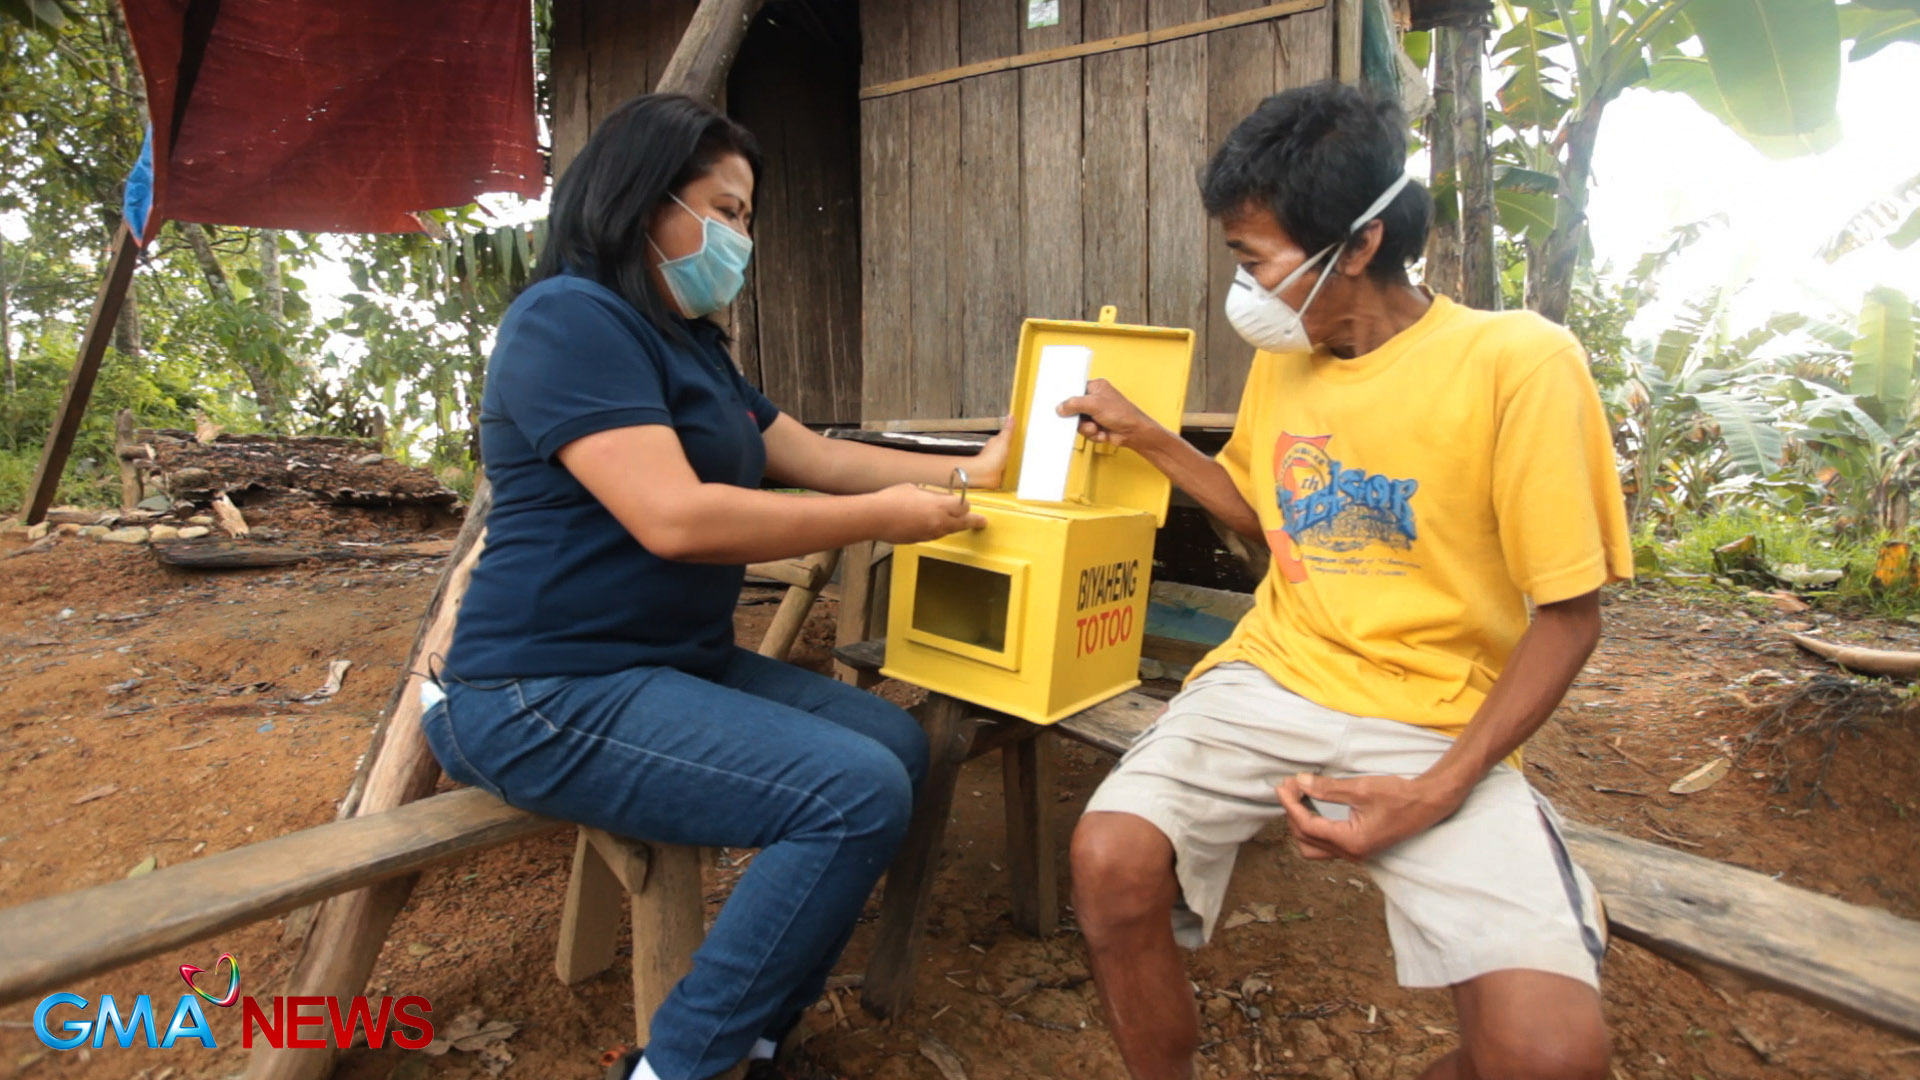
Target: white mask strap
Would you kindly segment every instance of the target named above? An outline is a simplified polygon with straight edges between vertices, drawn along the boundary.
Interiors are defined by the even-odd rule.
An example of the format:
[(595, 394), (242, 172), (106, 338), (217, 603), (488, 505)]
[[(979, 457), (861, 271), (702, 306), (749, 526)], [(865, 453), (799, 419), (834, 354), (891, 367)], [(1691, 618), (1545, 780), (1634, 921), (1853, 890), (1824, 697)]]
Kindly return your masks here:
[(1351, 224), (1349, 233), (1355, 232), (1376, 218), (1410, 182), (1412, 178), (1409, 172), (1404, 174), (1393, 184), (1360, 215)]

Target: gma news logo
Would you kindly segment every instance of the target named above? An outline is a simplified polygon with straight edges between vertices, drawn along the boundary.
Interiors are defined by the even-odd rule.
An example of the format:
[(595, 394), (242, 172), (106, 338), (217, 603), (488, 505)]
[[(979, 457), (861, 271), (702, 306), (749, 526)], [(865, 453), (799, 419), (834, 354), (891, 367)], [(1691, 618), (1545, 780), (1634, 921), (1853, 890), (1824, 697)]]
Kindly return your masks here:
[(272, 997), (269, 1011), (254, 997), (241, 998), (238, 963), (230, 952), (217, 959), (212, 973), (227, 964), (230, 983), (217, 997), (198, 986), (194, 977), (207, 969), (183, 964), (178, 971), (192, 993), (179, 996), (162, 1030), (152, 995), (139, 994), (125, 1013), (111, 995), (101, 995), (97, 1005), (76, 994), (61, 992), (46, 996), (35, 1010), (32, 1027), (43, 1043), (54, 1049), (103, 1048), (110, 1038), (122, 1047), (171, 1048), (178, 1040), (193, 1040), (210, 1049), (219, 1047), (201, 1002), (221, 1008), (242, 1005), (242, 1047), (253, 1048), (256, 1038), (275, 1048), (348, 1048), (363, 1034), (369, 1048), (380, 1049), (389, 1039), (401, 1049), (422, 1050), (434, 1039), (430, 1005), (423, 996), (381, 997), (376, 1004), (364, 995), (350, 998), (343, 1015), (340, 999), (316, 996)]

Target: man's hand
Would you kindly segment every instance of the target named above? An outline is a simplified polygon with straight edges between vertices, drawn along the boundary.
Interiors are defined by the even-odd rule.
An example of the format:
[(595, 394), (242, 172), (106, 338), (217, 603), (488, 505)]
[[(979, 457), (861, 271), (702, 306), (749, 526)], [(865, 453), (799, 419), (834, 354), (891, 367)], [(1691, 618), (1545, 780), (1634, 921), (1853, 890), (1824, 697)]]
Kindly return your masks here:
[(1069, 399), (1059, 405), (1057, 411), (1060, 416), (1082, 415), (1079, 433), (1090, 441), (1139, 448), (1139, 443), (1166, 436), (1169, 432), (1104, 379), (1093, 379), (1088, 384), (1086, 394)]
[[(1303, 858), (1364, 860), (1428, 829), (1451, 815), (1465, 799), (1465, 791), (1457, 794), (1424, 777), (1413, 779), (1385, 775), (1335, 779), (1304, 773), (1288, 777), (1278, 789), (1279, 798), (1286, 810), (1288, 826)], [(1350, 813), (1345, 821), (1330, 820), (1305, 804), (1304, 799), (1347, 806)]]

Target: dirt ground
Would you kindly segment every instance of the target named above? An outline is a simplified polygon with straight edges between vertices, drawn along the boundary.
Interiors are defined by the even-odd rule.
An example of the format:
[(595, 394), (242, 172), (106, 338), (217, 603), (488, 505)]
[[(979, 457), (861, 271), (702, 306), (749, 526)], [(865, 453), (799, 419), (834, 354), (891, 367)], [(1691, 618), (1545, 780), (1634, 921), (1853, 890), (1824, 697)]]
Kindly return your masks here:
[[(433, 559), (207, 575), (164, 569), (143, 549), (75, 539), (0, 564), (0, 907), (87, 887), (330, 820), (397, 676), (440, 567)], [(1697, 795), (1669, 795), (1667, 784), (1714, 757), (1742, 750), (1744, 736), (1772, 717), (1804, 727), (1822, 706), (1798, 695), (1828, 670), (1783, 642), (1776, 628), (1816, 621), (1757, 602), (1684, 600), (1676, 594), (1628, 591), (1610, 597), (1606, 640), (1565, 704), (1529, 749), (1529, 775), (1571, 817), (1757, 870), (1806, 888), (1920, 919), (1920, 724), (1872, 712), (1834, 730), (1748, 748), (1728, 777)], [(805, 1021), (798, 1068), (803, 1075), (905, 1080), (943, 1075), (922, 1048), (944, 1043), (971, 1080), (1124, 1076), (1100, 1016), (1069, 910), (1054, 938), (1035, 942), (1009, 927), (998, 763), (986, 757), (964, 769), (910, 1014), (884, 1025), (861, 1012), (856, 984), (873, 931), (864, 924), (828, 996)], [(1190, 962), (1204, 1023), (1206, 1076), (1412, 1077), (1455, 1039), (1449, 999), (1395, 987), (1378, 892), (1354, 868), (1305, 863), (1272, 834), (1243, 851), (1224, 930)], [(347, 1080), (483, 1077), (598, 1078), (600, 1053), (631, 1035), (626, 941), (614, 969), (571, 989), (553, 975), (554, 946), (573, 840), (561, 832), (425, 873), (381, 956), (368, 993), (426, 996), (438, 1026), (465, 1012), (512, 1028), (490, 1051), (432, 1055), (390, 1047), (346, 1052), (334, 1076)], [(1638, 947), (1615, 941), (1605, 980), (1619, 1078), (1920, 1077), (1920, 1046), (1772, 993), (1724, 994)], [(240, 1076), (239, 1009), (208, 1009), (220, 1047), (51, 1052), (36, 1039), (31, 1002), (0, 1009), (0, 1077), (168, 1080)], [(248, 996), (275, 994), (291, 960), (278, 918), (67, 988), (87, 997), (175, 999), (179, 966), (234, 953)], [(1110, 760), (1070, 744), (1059, 769), (1060, 846)], [(1920, 627), (1819, 617), (1821, 632), (1862, 641), (1920, 643)], [(834, 605), (821, 603), (794, 660), (823, 669)], [(748, 856), (727, 850), (708, 871), (710, 915)], [(293, 701), (320, 688), (334, 659), (353, 662), (340, 694), (317, 704)], [(774, 608), (765, 602), (740, 608), (741, 639), (755, 641)]]

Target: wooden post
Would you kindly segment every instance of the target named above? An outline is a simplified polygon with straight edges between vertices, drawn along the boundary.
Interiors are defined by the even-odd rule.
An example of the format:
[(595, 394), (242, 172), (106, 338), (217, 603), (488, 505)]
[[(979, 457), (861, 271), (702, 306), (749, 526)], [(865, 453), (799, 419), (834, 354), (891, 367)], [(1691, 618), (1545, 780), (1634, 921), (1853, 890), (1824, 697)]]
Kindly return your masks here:
[[(891, 545), (880, 541), (866, 541), (849, 545), (845, 550), (841, 565), (841, 590), (836, 626), (836, 649), (884, 635), (886, 606), (889, 601)], [(877, 671), (855, 668), (837, 660), (833, 663), (835, 676), (841, 681), (867, 689), (877, 685), (882, 678)]]
[(630, 900), (633, 951), (632, 973), (637, 1045), (644, 1045), (649, 1039), (650, 1019), (675, 984), (691, 970), (693, 954), (704, 938), (704, 913), (701, 874), (701, 847), (662, 845), (652, 847), (645, 887)]
[[(861, 541), (847, 546), (842, 557), (840, 598), (836, 622), (836, 648), (866, 640), (868, 629), (867, 613), (871, 591), (875, 541)], [(836, 659), (834, 663), (834, 676), (841, 681), (865, 688), (878, 681), (877, 675), (857, 670)]]
[(702, 0), (659, 80), (657, 91), (687, 94), (704, 101), (718, 101), (728, 73), (762, 0)]
[(830, 578), (841, 557), (841, 549), (835, 548), (808, 557), (803, 564), (807, 570), (805, 584), (791, 584), (757, 651), (761, 655), (786, 661), (821, 590)]
[(614, 959), (623, 898), (630, 894), (606, 859), (595, 846), (587, 828), (577, 829), (576, 846), (560, 925), (556, 959), (556, 973), (565, 985), (575, 985), (607, 969)]
[(920, 942), (960, 767), (969, 750), (971, 739), (965, 704), (944, 694), (932, 693), (923, 707), (922, 721), (929, 740), (931, 765), (915, 805), (908, 833), (888, 872), (874, 945), (864, 985), (863, 1006), (876, 1017), (889, 1018), (901, 1015), (911, 1003), (916, 962), (914, 947)]
[(136, 428), (134, 415), (131, 409), (122, 409), (116, 417), (115, 456), (119, 466), (122, 485), (122, 513), (132, 512), (144, 497), (144, 487), (141, 471), (134, 463), (138, 457), (150, 456), (150, 452), (144, 453), (135, 441)]
[[(442, 576), (422, 618), (402, 674), (343, 799), (337, 816), (343, 819), (357, 814), (371, 773), (386, 747), (389, 732), (407, 708), (418, 710), (419, 676), (433, 660), (436, 649), (443, 654), (451, 640), (451, 622), (446, 627), (446, 640), (442, 643), (435, 628), (444, 613), (458, 606), (485, 541), (485, 523), (493, 501), (489, 479), (482, 473)], [(424, 742), (415, 719), (411, 736)]]
[(139, 248), (131, 228), (123, 221), (115, 236), (105, 280), (100, 287), (55, 423), (49, 431), (39, 464), (28, 493), (24, 519), (29, 526), (43, 521), (54, 501), (60, 481), (131, 282)]
[(1056, 928), (1059, 913), (1054, 840), (1055, 781), (1058, 744), (1053, 732), (1044, 732), (1037, 737), (1023, 739), (1002, 748), (1007, 852), (1009, 867), (1012, 922), (1015, 928), (1037, 937), (1050, 936)]
[(1363, 4), (1367, 0), (1335, 0), (1335, 72), (1340, 82), (1358, 86), (1363, 74)]

